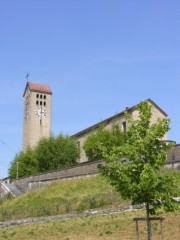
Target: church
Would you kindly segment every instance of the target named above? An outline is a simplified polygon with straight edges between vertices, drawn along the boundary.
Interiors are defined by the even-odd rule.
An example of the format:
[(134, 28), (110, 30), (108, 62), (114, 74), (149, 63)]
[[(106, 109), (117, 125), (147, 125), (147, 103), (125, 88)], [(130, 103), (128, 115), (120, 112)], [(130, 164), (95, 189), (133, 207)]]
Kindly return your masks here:
[[(23, 95), (24, 99), (24, 106), (23, 129), (23, 146), (22, 148), (24, 152), (27, 150), (28, 146), (33, 147), (37, 144), (40, 139), (44, 137), (48, 138), (51, 133), (51, 119), (52, 97), (52, 92), (50, 86), (43, 84), (34, 83), (30, 82), (27, 82)], [(106, 129), (111, 128), (113, 123), (119, 124), (120, 128), (125, 132), (127, 131), (128, 125), (126, 121), (125, 114), (125, 110), (129, 113), (133, 119), (138, 119), (138, 113), (136, 109), (136, 105), (125, 109), (123, 111), (112, 116), (71, 136), (71, 137), (77, 141), (78, 146), (80, 149), (80, 157), (79, 162), (82, 163), (88, 161), (83, 146), (86, 139), (90, 134), (97, 130), (101, 123)], [(152, 112), (152, 117), (151, 122), (154, 123), (159, 119), (167, 118), (167, 114), (154, 102), (150, 99), (146, 99), (151, 106)], [(163, 136), (163, 140), (168, 140), (167, 135)]]

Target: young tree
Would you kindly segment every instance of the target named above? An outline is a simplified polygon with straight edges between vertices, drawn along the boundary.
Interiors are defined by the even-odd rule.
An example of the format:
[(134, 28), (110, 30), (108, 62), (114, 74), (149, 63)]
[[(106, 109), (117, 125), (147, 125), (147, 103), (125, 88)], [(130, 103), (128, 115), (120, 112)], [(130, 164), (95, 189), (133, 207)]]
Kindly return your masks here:
[(152, 238), (150, 219), (150, 214), (156, 214), (158, 208), (164, 206), (165, 210), (173, 210), (175, 206), (173, 198), (176, 194), (175, 182), (168, 176), (160, 173), (160, 169), (165, 163), (167, 157), (166, 152), (172, 147), (171, 143), (167, 144), (161, 140), (165, 134), (169, 129), (169, 119), (160, 119), (155, 123), (151, 125), (151, 107), (146, 100), (145, 102), (140, 103), (137, 107), (139, 114), (139, 119), (133, 120), (127, 113), (126, 115), (129, 125), (127, 133), (127, 140), (125, 144), (121, 146), (116, 146), (110, 151), (105, 145), (101, 145), (100, 147), (103, 157), (106, 162), (106, 166), (100, 166), (100, 173), (108, 179), (112, 185), (116, 187), (116, 188), (124, 199), (131, 199), (133, 205), (138, 204), (145, 204), (148, 234), (147, 239), (151, 240)]
[(101, 160), (103, 159), (102, 152), (99, 148), (100, 143), (101, 144), (105, 145), (108, 151), (114, 146), (121, 146), (125, 141), (126, 136), (121, 130), (118, 124), (113, 124), (111, 129), (105, 129), (104, 126), (100, 126), (98, 130), (90, 135), (89, 136), (86, 140), (83, 147), (89, 160), (90, 161), (94, 161)]

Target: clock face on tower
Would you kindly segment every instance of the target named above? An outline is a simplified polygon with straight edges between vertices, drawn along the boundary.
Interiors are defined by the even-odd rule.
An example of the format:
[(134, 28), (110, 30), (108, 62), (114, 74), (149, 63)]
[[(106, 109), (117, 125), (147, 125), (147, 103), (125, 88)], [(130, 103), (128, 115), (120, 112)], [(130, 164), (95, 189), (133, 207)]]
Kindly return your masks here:
[(35, 111), (37, 116), (39, 116), (37, 117), (41, 119), (46, 117), (47, 113), (46, 114), (46, 109), (44, 107), (40, 106), (38, 107), (37, 107)]

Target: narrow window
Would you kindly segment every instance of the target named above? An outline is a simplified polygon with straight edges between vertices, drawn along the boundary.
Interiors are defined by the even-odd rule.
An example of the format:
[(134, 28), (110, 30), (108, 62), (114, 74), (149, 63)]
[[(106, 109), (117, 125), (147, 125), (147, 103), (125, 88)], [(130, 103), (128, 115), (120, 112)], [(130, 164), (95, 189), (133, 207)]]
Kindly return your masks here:
[(40, 105), (42, 106), (42, 101), (40, 101)]
[(44, 102), (44, 106), (46, 106), (46, 102)]
[(37, 105), (39, 105), (39, 101), (37, 99), (36, 104)]
[(39, 94), (37, 94), (36, 97), (39, 98)]
[(40, 95), (41, 100), (42, 99), (42, 95)]
[(80, 151), (80, 141), (77, 141), (77, 146)]
[(122, 123), (122, 129), (125, 134), (127, 131), (127, 126), (125, 121), (123, 122)]
[(46, 95), (44, 95), (44, 99), (46, 99)]

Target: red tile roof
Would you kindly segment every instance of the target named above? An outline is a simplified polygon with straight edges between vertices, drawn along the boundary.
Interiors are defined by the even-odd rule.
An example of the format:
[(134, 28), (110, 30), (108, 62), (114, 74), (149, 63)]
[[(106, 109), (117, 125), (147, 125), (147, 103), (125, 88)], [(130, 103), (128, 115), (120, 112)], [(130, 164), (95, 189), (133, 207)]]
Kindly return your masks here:
[(23, 95), (24, 97), (27, 88), (31, 89), (30, 90), (30, 91), (34, 91), (43, 93), (47, 93), (52, 94), (52, 92), (49, 86), (48, 85), (35, 83), (27, 82), (25, 90)]

